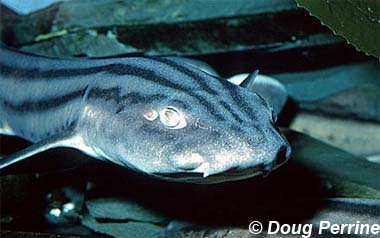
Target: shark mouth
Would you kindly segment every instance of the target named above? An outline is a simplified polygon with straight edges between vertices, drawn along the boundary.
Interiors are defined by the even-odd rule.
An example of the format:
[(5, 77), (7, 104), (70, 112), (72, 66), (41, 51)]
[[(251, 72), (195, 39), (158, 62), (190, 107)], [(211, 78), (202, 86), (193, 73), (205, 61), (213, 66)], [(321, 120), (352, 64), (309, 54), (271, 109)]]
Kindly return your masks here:
[(195, 169), (187, 171), (175, 173), (155, 173), (152, 175), (162, 179), (175, 182), (179, 182), (201, 184), (213, 184), (247, 179), (261, 174), (265, 177), (270, 174), (270, 172), (278, 168), (284, 164), (288, 161), (290, 157), (291, 151), (286, 149), (286, 147), (282, 147), (279, 151), (277, 155), (276, 159), (271, 162), (267, 163), (261, 163), (255, 166), (246, 168), (237, 168), (235, 167), (224, 171), (218, 170), (210, 171), (209, 168), (208, 163), (203, 163)]
[(166, 174), (154, 174), (154, 176), (161, 178), (161, 179), (176, 182), (190, 183), (201, 184), (214, 184), (233, 181), (242, 180), (250, 178), (262, 174), (265, 178), (272, 170), (276, 169), (283, 164), (272, 165), (274, 164), (267, 165), (262, 164), (257, 166), (249, 168), (243, 169), (238, 169), (234, 168), (220, 173), (210, 175), (205, 177), (203, 173), (191, 172), (185, 172)]

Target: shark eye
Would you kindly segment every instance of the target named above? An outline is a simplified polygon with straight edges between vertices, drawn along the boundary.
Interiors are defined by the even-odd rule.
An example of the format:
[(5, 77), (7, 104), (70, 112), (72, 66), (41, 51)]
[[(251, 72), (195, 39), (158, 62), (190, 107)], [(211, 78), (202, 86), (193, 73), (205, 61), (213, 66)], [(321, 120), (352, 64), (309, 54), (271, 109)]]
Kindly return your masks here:
[(161, 122), (166, 128), (171, 129), (180, 129), (186, 127), (187, 124), (185, 118), (181, 112), (176, 108), (171, 106), (168, 107), (164, 109), (159, 113), (159, 117)]

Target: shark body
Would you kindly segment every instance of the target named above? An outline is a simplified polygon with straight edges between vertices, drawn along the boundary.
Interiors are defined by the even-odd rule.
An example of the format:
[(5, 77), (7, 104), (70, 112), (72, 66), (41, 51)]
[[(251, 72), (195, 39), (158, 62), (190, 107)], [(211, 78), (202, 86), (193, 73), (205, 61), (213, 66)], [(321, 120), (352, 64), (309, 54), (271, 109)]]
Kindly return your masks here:
[[(269, 102), (256, 93), (231, 83), (224, 79), (206, 72), (190, 64), (170, 58), (146, 57), (133, 57), (106, 59), (54, 59), (25, 54), (1, 47), (0, 52), (0, 134), (19, 136), (35, 144), (0, 160), (0, 168), (8, 166), (42, 151), (57, 147), (72, 147), (98, 159), (109, 161), (142, 173), (168, 180), (195, 183), (216, 183), (247, 178), (260, 174), (266, 174), (289, 159), (291, 151), (290, 145), (275, 125), (276, 113)], [(254, 77), (252, 73), (243, 83), (246, 87)]]

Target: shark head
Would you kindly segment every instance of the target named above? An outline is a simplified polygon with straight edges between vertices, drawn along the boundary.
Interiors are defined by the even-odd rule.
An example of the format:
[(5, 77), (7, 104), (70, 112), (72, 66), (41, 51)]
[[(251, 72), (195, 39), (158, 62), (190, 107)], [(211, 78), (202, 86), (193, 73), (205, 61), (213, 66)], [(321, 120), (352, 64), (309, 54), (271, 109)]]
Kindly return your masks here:
[[(194, 77), (180, 77), (174, 73), (167, 75), (181, 81), (176, 87), (168, 87), (168, 82), (163, 83), (154, 81), (150, 84), (145, 84), (139, 91), (145, 90), (150, 93), (146, 96), (140, 96), (137, 101), (111, 117), (106, 126), (117, 129), (102, 129), (110, 131), (109, 147), (113, 150), (103, 149), (109, 160), (142, 173), (173, 181), (196, 183), (216, 183), (247, 178), (260, 174), (266, 175), (271, 171), (281, 165), (290, 158), (291, 150), (289, 143), (276, 126), (276, 120), (277, 116), (272, 106), (260, 95), (245, 88), (231, 83), (222, 78), (208, 74), (195, 68), (188, 69)], [(252, 80), (257, 73), (250, 75), (246, 80)], [(251, 85), (245, 81), (244, 85)]]

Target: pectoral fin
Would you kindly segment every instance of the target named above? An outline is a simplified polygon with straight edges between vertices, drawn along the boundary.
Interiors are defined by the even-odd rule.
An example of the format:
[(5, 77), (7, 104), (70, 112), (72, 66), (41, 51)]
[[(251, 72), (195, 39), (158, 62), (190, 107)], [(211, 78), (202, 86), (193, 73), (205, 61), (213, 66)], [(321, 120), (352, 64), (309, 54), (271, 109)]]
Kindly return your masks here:
[(28, 147), (16, 152), (15, 153), (0, 159), (0, 169), (1, 169), (15, 163), (30, 157), (34, 155), (48, 150), (52, 148), (61, 147), (70, 147), (71, 142), (74, 137), (74, 133), (70, 132), (71, 133), (66, 133), (58, 135), (53, 136), (42, 140)]

